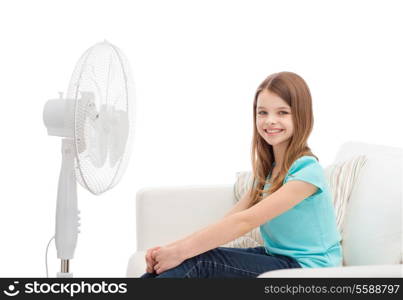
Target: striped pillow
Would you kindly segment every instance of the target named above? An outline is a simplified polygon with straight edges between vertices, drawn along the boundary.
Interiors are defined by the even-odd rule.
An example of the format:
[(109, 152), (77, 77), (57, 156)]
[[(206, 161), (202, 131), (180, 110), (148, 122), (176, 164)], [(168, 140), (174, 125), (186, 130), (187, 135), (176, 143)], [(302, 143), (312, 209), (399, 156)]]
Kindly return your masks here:
[[(244, 248), (263, 246), (264, 244), (260, 233), (260, 229), (261, 228), (257, 227), (249, 232), (224, 245), (222, 245), (223, 247)], [(252, 172), (246, 171), (241, 172), (236, 172), (236, 181), (234, 185), (234, 193), (235, 199), (234, 204), (239, 201), (252, 185), (253, 181), (253, 176)]]
[(343, 235), (343, 223), (346, 212), (346, 208), (350, 198), (351, 193), (359, 175), (361, 169), (365, 164), (367, 160), (366, 155), (358, 155), (360, 156), (355, 156), (343, 162), (337, 164), (333, 164), (325, 168), (325, 175), (331, 191), (333, 200), (333, 205), (335, 210), (337, 227), (342, 237)]
[[(359, 175), (360, 170), (365, 164), (367, 160), (366, 156), (362, 155), (358, 155), (338, 164), (332, 164), (324, 169), (326, 179), (329, 185), (330, 191), (332, 195), (333, 203), (335, 210), (337, 227), (341, 235), (343, 234), (343, 223), (348, 202), (353, 188)], [(260, 234), (260, 229), (257, 227), (244, 235), (222, 246), (225, 247), (245, 248), (252, 247), (263, 246), (264, 244)], [(240, 200), (252, 185), (253, 180), (253, 176), (252, 172), (246, 171), (236, 173), (236, 181), (234, 185), (234, 193), (235, 203)]]

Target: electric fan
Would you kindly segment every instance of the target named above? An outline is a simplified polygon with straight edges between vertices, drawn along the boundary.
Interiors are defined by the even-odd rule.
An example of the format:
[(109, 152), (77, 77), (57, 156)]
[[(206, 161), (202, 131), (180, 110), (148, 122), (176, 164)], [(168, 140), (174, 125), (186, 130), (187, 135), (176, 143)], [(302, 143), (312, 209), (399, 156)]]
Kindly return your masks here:
[(130, 148), (133, 134), (132, 123), (132, 113), (135, 104), (134, 97), (134, 90), (129, 63), (120, 49), (108, 42), (104, 41), (95, 45), (87, 50), (78, 61), (71, 78), (66, 97), (61, 94), (58, 99), (48, 100), (44, 107), (43, 116), (48, 135), (62, 137), (62, 162), (58, 186), (56, 212), (55, 242), (57, 251), (57, 256), (61, 261), (61, 271), (57, 273), (57, 277), (72, 277), (69, 267), (69, 261), (73, 258), (79, 231), (79, 212), (77, 206), (77, 191), (76, 180), (86, 189), (97, 196), (114, 187), (120, 180), (127, 166), (130, 154)]

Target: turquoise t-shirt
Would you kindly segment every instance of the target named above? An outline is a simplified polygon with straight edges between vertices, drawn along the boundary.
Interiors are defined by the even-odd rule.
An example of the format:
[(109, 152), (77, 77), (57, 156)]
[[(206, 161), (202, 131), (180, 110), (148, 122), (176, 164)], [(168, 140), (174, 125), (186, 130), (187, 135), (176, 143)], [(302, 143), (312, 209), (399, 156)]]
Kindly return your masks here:
[[(288, 256), (296, 259), (302, 268), (331, 267), (342, 266), (342, 248), (340, 243), (341, 237), (336, 225), (336, 218), (328, 185), (326, 181), (324, 171), (318, 161), (312, 156), (302, 156), (293, 163), (288, 172), (282, 184), (292, 180), (298, 180), (308, 182), (319, 188), (313, 195), (309, 196), (292, 208), (278, 216), (261, 225), (260, 230), (266, 250), (267, 254), (276, 254)], [(270, 184), (266, 183), (263, 190), (267, 190)], [(266, 192), (264, 196), (268, 196)]]

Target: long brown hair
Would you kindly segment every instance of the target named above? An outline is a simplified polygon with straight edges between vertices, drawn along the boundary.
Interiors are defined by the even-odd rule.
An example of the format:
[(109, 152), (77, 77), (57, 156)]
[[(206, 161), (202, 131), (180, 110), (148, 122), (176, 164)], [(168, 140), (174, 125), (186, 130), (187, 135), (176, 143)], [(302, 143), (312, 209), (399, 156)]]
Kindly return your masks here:
[[(295, 160), (305, 155), (313, 156), (318, 159), (311, 151), (307, 144), (307, 140), (312, 130), (314, 121), (313, 116), (311, 95), (308, 87), (305, 81), (297, 74), (290, 72), (279, 72), (268, 76), (259, 86), (255, 94), (253, 105), (253, 132), (251, 156), (252, 156), (253, 182), (252, 188), (250, 191), (251, 205), (254, 205), (263, 199), (263, 193), (273, 193), (281, 187), (289, 169)], [(272, 181), (272, 183), (268, 191), (263, 190), (268, 174), (272, 172), (274, 159), (273, 147), (264, 140), (258, 132), (256, 124), (256, 111), (258, 95), (262, 90), (267, 90), (274, 93), (285, 101), (291, 108), (294, 131), (284, 155), (284, 159), (281, 166), (277, 166), (280, 170), (278, 174)]]

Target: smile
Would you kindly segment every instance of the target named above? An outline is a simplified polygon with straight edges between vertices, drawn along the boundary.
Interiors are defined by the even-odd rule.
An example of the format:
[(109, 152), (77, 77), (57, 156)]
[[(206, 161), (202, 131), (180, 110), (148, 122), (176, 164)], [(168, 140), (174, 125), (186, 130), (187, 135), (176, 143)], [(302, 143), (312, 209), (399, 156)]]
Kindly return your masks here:
[(283, 128), (282, 130), (278, 130), (272, 131), (264, 130), (267, 135), (269, 136), (273, 136), (279, 134), (284, 131)]

